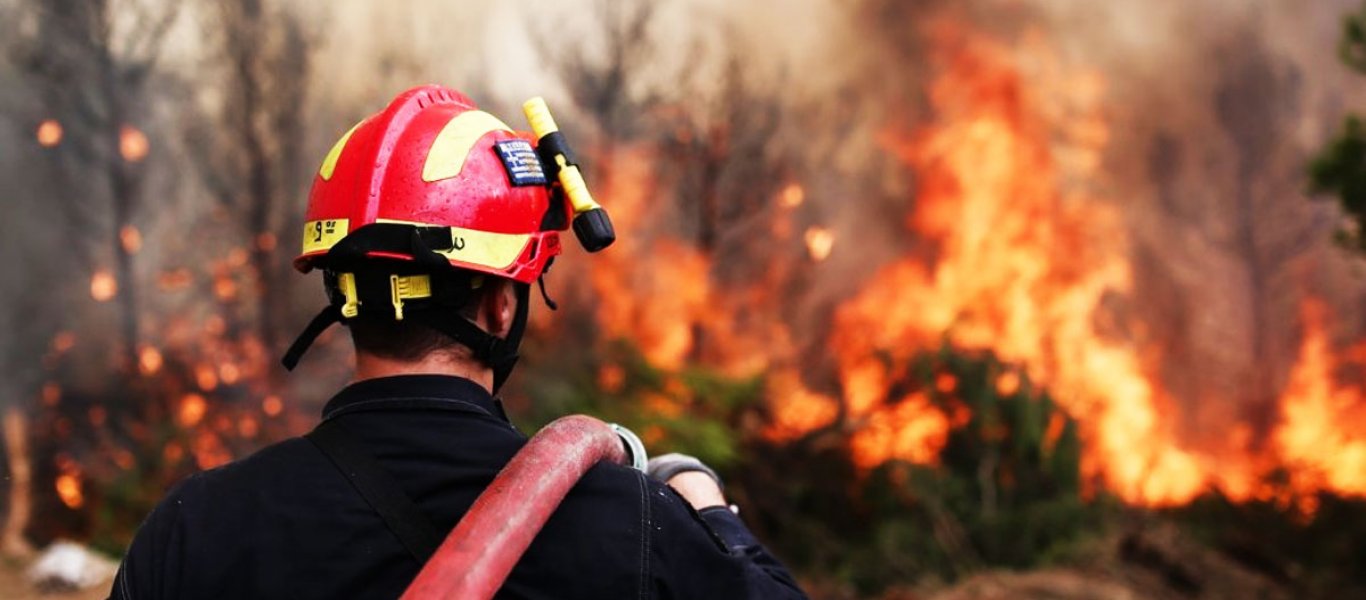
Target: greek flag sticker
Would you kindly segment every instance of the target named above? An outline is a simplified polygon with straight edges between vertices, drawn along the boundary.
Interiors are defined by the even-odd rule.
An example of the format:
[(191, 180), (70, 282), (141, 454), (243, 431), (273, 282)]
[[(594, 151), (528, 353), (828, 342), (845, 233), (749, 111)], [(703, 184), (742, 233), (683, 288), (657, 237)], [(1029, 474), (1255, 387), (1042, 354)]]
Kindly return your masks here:
[(522, 139), (515, 139), (496, 142), (495, 147), (513, 186), (546, 185), (547, 181), (541, 162), (530, 142)]

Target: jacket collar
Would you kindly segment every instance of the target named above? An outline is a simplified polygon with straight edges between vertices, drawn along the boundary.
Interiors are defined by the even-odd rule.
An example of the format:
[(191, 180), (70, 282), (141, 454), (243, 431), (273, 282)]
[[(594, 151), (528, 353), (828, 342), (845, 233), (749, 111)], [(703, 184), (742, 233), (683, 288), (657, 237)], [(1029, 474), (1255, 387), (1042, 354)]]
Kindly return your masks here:
[(346, 413), (377, 410), (428, 409), (439, 409), (473, 411), (493, 416), (503, 421), (508, 421), (501, 402), (480, 385), (468, 379), (453, 376), (425, 375), (403, 375), (363, 380), (350, 384), (333, 397), (324, 407), (322, 416), (324, 420)]

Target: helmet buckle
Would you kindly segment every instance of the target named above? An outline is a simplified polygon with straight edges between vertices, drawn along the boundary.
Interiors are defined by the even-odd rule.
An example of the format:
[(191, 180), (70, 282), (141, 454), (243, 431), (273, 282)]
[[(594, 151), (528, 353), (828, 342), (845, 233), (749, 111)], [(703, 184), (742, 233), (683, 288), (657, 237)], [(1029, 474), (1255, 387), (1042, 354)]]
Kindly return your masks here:
[(404, 317), (404, 300), (427, 298), (431, 297), (431, 281), (429, 275), (414, 275), (408, 276), (390, 275), (391, 299), (395, 312), (395, 320), (402, 321)]

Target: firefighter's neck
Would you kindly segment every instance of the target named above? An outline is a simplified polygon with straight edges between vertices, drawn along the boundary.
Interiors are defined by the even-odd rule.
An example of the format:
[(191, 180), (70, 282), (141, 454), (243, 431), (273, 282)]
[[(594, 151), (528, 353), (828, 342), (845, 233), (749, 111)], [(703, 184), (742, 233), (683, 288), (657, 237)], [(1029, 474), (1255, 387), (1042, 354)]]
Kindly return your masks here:
[[(417, 360), (405, 361), (388, 358), (361, 351), (356, 352), (355, 381), (401, 375), (430, 374), (456, 376), (471, 380), (488, 390), (492, 390), (494, 377), (492, 369), (484, 362), (474, 358), (473, 353), (466, 348), (459, 347), (448, 350), (434, 351)], [(516, 310), (517, 301), (514, 288), (508, 281), (494, 278), (490, 282), (476, 312), (474, 322), (481, 328), (498, 337), (506, 337), (510, 330)]]
[(393, 376), (425, 374), (455, 376), (471, 380), (488, 390), (492, 390), (493, 372), (486, 364), (471, 357), (468, 352), (438, 352), (431, 353), (416, 361), (401, 361), (387, 358), (364, 352), (357, 352), (356, 358), (355, 381)]

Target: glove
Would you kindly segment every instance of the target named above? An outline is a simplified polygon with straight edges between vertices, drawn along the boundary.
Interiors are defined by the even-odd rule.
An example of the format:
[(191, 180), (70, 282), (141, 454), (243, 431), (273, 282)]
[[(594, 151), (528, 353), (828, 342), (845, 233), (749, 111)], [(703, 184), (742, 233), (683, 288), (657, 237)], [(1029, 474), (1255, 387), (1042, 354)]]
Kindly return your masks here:
[(715, 471), (693, 456), (677, 453), (670, 453), (649, 459), (646, 470), (647, 474), (662, 482), (666, 483), (675, 476), (681, 473), (692, 471), (702, 472), (710, 476), (719, 486), (723, 484)]

